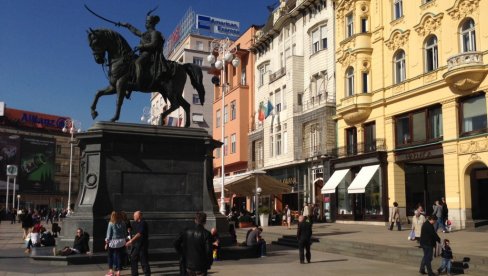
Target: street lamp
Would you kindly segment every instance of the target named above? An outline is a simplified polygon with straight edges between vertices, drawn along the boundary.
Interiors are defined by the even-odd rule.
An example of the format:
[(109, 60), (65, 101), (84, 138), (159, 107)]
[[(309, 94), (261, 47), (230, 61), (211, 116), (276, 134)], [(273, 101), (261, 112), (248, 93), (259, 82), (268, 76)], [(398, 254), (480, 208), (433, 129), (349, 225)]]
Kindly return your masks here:
[(20, 197), (21, 197), (19, 193), (17, 196), (17, 212), (19, 210), (20, 204)]
[[(220, 212), (225, 215), (225, 200), (224, 193), (225, 171), (225, 166), (224, 162), (225, 150), (224, 138), (225, 134), (225, 115), (224, 111), (225, 105), (225, 93), (227, 92), (228, 84), (226, 78), (226, 63), (231, 63), (233, 67), (239, 67), (240, 61), (235, 55), (237, 51), (237, 47), (231, 47), (232, 43), (228, 38), (219, 40), (217, 39), (213, 40), (210, 45), (211, 54), (207, 57), (207, 61), (215, 67), (216, 69), (221, 70), (220, 86), (222, 91), (221, 118), (222, 135), (221, 140), (222, 144), (221, 155), (221, 171), (222, 175), (221, 192), (221, 199)], [(218, 87), (219, 81), (213, 83)], [(217, 57), (213, 54), (216, 53)]]
[(73, 156), (73, 149), (75, 140), (74, 139), (74, 134), (77, 133), (81, 132), (81, 122), (77, 121), (73, 119), (66, 119), (64, 123), (64, 126), (62, 130), (65, 134), (69, 132), (71, 136), (70, 139), (70, 152), (69, 173), (68, 194), (68, 214), (70, 214), (71, 210), (71, 194), (72, 178)]
[[(255, 223), (257, 227), (259, 224), (259, 213), (258, 209), (259, 201), (259, 195), (261, 194), (262, 190), (262, 188), (261, 187), (257, 187), (255, 191)], [(257, 184), (257, 179), (256, 181), (256, 186)]]

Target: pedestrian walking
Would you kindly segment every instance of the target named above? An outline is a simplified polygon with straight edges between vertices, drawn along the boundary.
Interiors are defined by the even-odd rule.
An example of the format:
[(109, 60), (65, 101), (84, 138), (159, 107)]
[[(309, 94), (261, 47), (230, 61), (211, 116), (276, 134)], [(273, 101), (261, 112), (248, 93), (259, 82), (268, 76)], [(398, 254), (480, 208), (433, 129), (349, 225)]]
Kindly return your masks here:
[(433, 212), (432, 214), (436, 216), (437, 219), (435, 224), (434, 227), (436, 233), (441, 226), (444, 230), (445, 231), (443, 224), (443, 220), (442, 216), (443, 210), (442, 206), (439, 201), (440, 200), (436, 200), (434, 205), (433, 206)]
[(399, 212), (398, 203), (394, 201), (392, 210), (390, 213), (390, 224), (389, 228), (390, 232), (392, 230), (395, 223), (397, 224), (397, 227), (398, 231), (402, 231), (401, 230), (400, 213)]
[(105, 243), (105, 250), (108, 250), (108, 261), (109, 271), (106, 276), (120, 275), (121, 267), (121, 261), (122, 251), (125, 250), (126, 238), (127, 235), (125, 221), (123, 221), (122, 216), (120, 212), (113, 211), (111, 214), (110, 221), (108, 225), (106, 234)]
[(434, 228), (434, 224), (435, 224), (438, 218), (431, 214), (426, 222), (422, 225), (420, 241), (420, 245), (423, 250), (423, 257), (421, 261), (419, 273), (423, 274), (427, 274), (430, 276), (434, 275), (431, 264), (433, 256), (433, 251), (435, 246), (437, 242), (440, 242), (440, 239), (436, 232)]
[(303, 264), (305, 263), (305, 257), (306, 259), (309, 264), (311, 260), (311, 254), (310, 249), (311, 243), (312, 229), (312, 225), (307, 221), (303, 215), (302, 215), (300, 216), (299, 217), (298, 223), (297, 238), (298, 242), (299, 252), (300, 263)]
[(444, 233), (448, 232), (448, 230), (446, 226), (447, 225), (448, 215), (448, 207), (446, 201), (444, 197), (441, 198), (442, 214), (442, 219), (443, 231)]
[(143, 218), (143, 215), (141, 211), (136, 211), (133, 215), (134, 220), (134, 224), (132, 228), (135, 230), (135, 234), (128, 242), (127, 240), (126, 246), (132, 246), (131, 255), (131, 272), (133, 276), (139, 275), (138, 270), (138, 265), (140, 261), (142, 269), (146, 276), (151, 274), (150, 268), (148, 260), (148, 253), (149, 241), (148, 237), (149, 231), (147, 223)]
[(194, 220), (195, 226), (187, 229), (180, 233), (174, 243), (175, 248), (180, 257), (180, 275), (199, 276), (206, 276), (209, 269), (210, 269), (213, 262), (213, 252), (212, 237), (210, 232), (204, 228), (206, 221), (206, 214), (202, 212), (197, 212)]
[(420, 242), (421, 232), (422, 226), (426, 220), (424, 215), (418, 210), (416, 210), (412, 219), (412, 229), (414, 232), (415, 236), (415, 240), (418, 242)]

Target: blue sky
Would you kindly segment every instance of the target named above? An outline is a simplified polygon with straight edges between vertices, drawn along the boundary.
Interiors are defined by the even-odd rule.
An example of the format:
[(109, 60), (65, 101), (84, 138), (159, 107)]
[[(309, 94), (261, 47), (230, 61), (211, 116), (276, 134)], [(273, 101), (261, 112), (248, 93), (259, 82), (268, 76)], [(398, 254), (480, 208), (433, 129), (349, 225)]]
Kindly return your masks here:
[[(165, 37), (169, 36), (190, 6), (197, 13), (241, 22), (241, 33), (253, 24), (264, 24), (269, 13), (266, 6), (277, 2), (277, 0), (177, 0), (158, 1), (154, 0), (135, 1), (121, 0), (87, 0), (83, 1), (67, 0), (0, 0), (0, 100), (6, 103), (8, 107), (70, 117), (82, 121), (84, 131), (94, 123), (90, 115), (90, 106), (97, 90), (106, 86), (108, 82), (100, 65), (95, 63), (88, 45), (86, 31), (89, 27), (96, 28), (109, 28), (119, 31), (134, 48), (140, 40), (124, 28), (118, 28), (93, 16), (82, 6), (85, 4), (98, 13), (115, 21), (127, 22), (144, 31), (145, 14), (151, 9), (160, 6), (153, 14), (160, 16), (161, 20), (157, 27)], [(139, 122), (144, 107), (149, 105), (149, 94), (133, 93), (130, 101), (126, 100), (122, 108), (121, 122)], [(101, 97), (98, 105), (99, 117), (95, 120), (108, 120), (113, 116), (115, 109), (115, 96)]]

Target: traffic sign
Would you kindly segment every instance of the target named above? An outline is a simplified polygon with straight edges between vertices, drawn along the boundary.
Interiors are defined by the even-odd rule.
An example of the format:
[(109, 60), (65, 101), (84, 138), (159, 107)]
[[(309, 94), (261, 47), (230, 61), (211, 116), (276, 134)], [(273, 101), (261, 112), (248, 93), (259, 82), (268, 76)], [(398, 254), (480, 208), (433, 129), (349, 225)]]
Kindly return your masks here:
[(7, 165), (7, 176), (17, 176), (18, 172), (18, 167), (15, 165)]

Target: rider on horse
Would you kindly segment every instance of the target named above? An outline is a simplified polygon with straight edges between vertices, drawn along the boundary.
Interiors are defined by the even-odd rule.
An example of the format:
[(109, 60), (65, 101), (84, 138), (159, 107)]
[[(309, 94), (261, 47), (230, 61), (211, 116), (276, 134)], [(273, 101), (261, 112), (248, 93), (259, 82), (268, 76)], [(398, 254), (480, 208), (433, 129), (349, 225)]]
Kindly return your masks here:
[[(146, 32), (142, 32), (130, 24), (128, 23), (119, 23), (118, 25), (128, 28), (133, 34), (141, 38), (140, 43), (135, 49), (140, 51), (140, 56), (135, 60), (136, 74), (136, 79), (131, 84), (132, 90), (136, 90), (149, 89), (153, 86), (154, 82), (160, 80), (162, 76), (164, 76), (168, 69), (167, 63), (162, 52), (165, 39), (161, 33), (155, 29), (160, 20), (159, 16), (153, 16), (148, 13), (145, 26), (147, 30)], [(131, 91), (127, 91), (126, 98), (130, 98)]]

